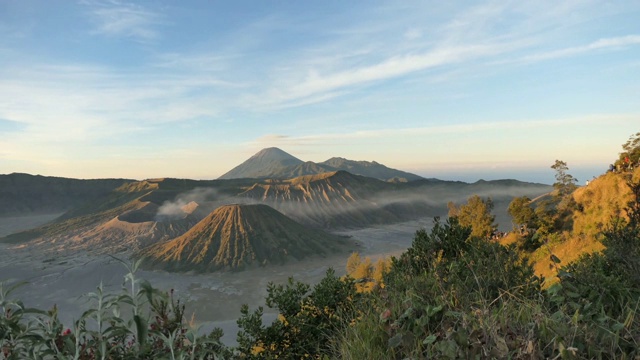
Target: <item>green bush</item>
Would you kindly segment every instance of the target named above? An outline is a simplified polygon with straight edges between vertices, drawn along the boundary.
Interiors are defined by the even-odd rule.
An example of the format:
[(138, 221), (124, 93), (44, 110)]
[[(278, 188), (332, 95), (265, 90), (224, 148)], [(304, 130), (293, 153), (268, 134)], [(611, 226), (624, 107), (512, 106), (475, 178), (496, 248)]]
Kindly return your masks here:
[[(396, 359), (415, 358), (500, 358), (529, 359), (536, 358), (585, 359), (637, 358), (640, 339), (640, 319), (636, 316), (640, 303), (639, 286), (635, 283), (636, 249), (629, 244), (637, 244), (637, 232), (630, 227), (632, 220), (624, 226), (616, 225), (604, 235), (609, 248), (603, 253), (587, 256), (577, 263), (562, 268), (560, 283), (547, 290), (540, 289), (541, 279), (535, 276), (526, 259), (520, 257), (514, 247), (505, 248), (495, 243), (470, 236), (470, 229), (460, 226), (454, 217), (443, 223), (436, 219), (432, 232), (418, 231), (410, 248), (398, 259), (394, 259), (392, 268), (385, 278), (386, 287), (372, 292), (363, 318), (340, 333), (339, 357), (349, 359), (380, 358)], [(630, 215), (637, 204), (630, 204)], [(553, 262), (559, 263), (560, 259), (552, 257)]]
[(333, 347), (332, 338), (336, 336), (346, 324), (350, 323), (357, 315), (355, 306), (362, 295), (357, 292), (354, 282), (350, 279), (343, 280), (336, 276), (333, 269), (329, 269), (323, 279), (311, 289), (309, 285), (289, 279), (288, 283), (284, 285), (268, 284), (266, 305), (279, 311), (278, 319), (266, 327), (262, 322), (263, 307), (250, 312), (247, 305), (243, 305), (241, 311), (242, 315), (238, 321), (239, 328), (237, 356), (243, 358), (270, 359), (274, 358), (287, 359), (319, 358), (331, 354)]
[(398, 259), (394, 259), (392, 268), (385, 280), (389, 285), (404, 288), (408, 279), (421, 275), (430, 276), (437, 280), (440, 292), (456, 298), (456, 301), (471, 304), (480, 300), (492, 300), (500, 296), (505, 289), (527, 296), (539, 292), (541, 281), (535, 275), (526, 258), (521, 258), (514, 247), (504, 247), (497, 243), (472, 236), (469, 228), (461, 226), (455, 218), (450, 218), (444, 224), (436, 217), (431, 233), (421, 230), (416, 233), (411, 247)]

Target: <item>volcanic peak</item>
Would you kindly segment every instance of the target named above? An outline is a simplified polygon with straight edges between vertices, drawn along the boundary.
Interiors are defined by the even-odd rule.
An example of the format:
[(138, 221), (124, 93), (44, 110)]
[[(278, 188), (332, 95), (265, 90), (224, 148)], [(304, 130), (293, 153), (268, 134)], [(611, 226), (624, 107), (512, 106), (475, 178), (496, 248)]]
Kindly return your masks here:
[(273, 263), (282, 263), (292, 257), (299, 260), (306, 256), (317, 254), (322, 255), (337, 248), (337, 246), (345, 240), (318, 230), (310, 230), (267, 205), (259, 204), (249, 205), (232, 204), (219, 207), (183, 235), (173, 240), (155, 245), (141, 252), (139, 256), (146, 257), (145, 265), (176, 271), (196, 270), (201, 271), (226, 270), (239, 270), (251, 265), (265, 265)]
[(303, 163), (303, 161), (275, 147), (272, 147), (261, 150), (242, 163), (220, 177), (220, 179), (249, 178), (262, 178), (275, 177), (287, 168), (294, 167)]
[(253, 155), (250, 159), (259, 159), (273, 161), (273, 160), (282, 161), (290, 161), (298, 163), (302, 163), (303, 161), (299, 159), (276, 147), (270, 147), (261, 150), (257, 153)]
[(220, 177), (220, 179), (247, 178), (262, 179), (266, 178), (289, 179), (296, 177), (344, 170), (354, 174), (373, 178), (385, 181), (400, 182), (415, 181), (423, 178), (417, 175), (387, 167), (375, 161), (356, 161), (338, 157), (334, 157), (318, 164), (310, 161), (304, 162), (277, 148), (271, 147), (260, 151), (244, 162)]

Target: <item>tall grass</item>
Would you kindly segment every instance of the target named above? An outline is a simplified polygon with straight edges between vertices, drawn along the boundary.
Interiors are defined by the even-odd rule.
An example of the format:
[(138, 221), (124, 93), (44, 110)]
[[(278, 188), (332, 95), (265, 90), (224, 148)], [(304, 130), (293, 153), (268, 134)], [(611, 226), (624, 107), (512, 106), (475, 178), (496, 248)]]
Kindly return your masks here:
[(219, 340), (222, 334), (219, 329), (206, 336), (199, 336), (197, 328), (188, 325), (184, 318), (184, 307), (173, 295), (173, 291), (166, 293), (152, 287), (147, 281), (137, 278), (135, 274), (140, 261), (130, 264), (122, 261), (129, 271), (125, 277), (121, 293), (105, 293), (102, 284), (86, 296), (90, 306), (71, 326), (67, 327), (59, 321), (56, 306), (47, 311), (25, 307), (22, 301), (13, 299), (11, 294), (24, 283), (6, 284), (0, 282), (0, 359), (216, 359), (228, 353)]

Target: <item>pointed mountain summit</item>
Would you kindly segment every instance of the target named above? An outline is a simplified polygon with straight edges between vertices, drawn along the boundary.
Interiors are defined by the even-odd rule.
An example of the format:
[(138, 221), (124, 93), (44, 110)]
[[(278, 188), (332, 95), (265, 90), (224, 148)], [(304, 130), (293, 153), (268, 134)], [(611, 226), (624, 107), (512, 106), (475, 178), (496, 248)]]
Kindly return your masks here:
[(241, 164), (220, 177), (220, 179), (252, 178), (259, 179), (289, 179), (300, 176), (321, 174), (343, 170), (354, 174), (391, 182), (407, 182), (424, 179), (417, 175), (390, 168), (374, 161), (355, 161), (339, 157), (335, 157), (320, 163), (308, 161), (305, 162), (277, 148), (274, 147), (263, 149)]
[(291, 155), (276, 147), (272, 147), (263, 149), (242, 163), (220, 177), (220, 179), (253, 178), (266, 178), (273, 177), (278, 178), (283, 171), (288, 168), (298, 166), (305, 162)]
[(342, 238), (316, 230), (310, 230), (267, 205), (242, 205), (234, 204), (219, 207), (183, 235), (173, 240), (152, 246), (144, 250), (140, 255), (145, 257), (145, 264), (152, 267), (175, 271), (190, 271), (240, 270), (251, 265), (281, 264), (292, 257), (298, 260), (310, 255), (323, 255), (339, 249), (339, 244), (346, 242)]

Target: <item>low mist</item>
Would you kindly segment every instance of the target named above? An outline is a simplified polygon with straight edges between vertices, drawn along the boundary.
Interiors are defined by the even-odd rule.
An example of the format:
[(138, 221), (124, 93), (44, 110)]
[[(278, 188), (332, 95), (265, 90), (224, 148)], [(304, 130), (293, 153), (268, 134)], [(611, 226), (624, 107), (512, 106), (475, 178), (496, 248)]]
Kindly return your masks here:
[(214, 188), (195, 188), (193, 190), (180, 194), (172, 201), (165, 201), (158, 209), (156, 216), (156, 221), (170, 221), (180, 219), (185, 217), (194, 211), (196, 207), (205, 202), (214, 200), (218, 195), (218, 191)]

